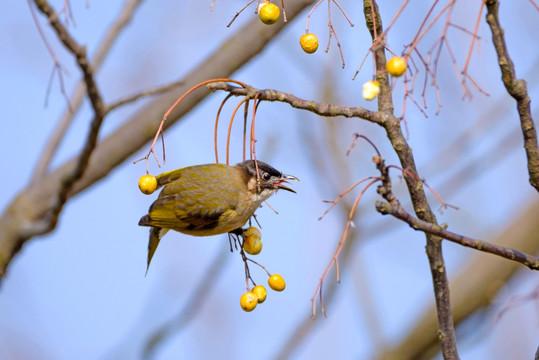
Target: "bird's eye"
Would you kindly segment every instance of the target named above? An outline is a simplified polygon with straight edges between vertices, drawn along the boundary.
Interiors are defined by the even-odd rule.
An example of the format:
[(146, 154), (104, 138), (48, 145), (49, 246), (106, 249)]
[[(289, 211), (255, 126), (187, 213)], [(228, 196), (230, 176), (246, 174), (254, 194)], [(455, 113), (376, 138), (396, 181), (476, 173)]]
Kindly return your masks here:
[(269, 181), (271, 177), (272, 176), (268, 173), (263, 173), (262, 175), (262, 179), (265, 181)]

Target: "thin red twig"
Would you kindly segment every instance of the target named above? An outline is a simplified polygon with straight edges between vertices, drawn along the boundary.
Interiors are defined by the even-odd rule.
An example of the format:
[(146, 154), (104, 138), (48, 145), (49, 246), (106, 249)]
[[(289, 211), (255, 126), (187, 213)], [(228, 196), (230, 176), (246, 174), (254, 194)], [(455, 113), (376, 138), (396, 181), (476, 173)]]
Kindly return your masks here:
[(146, 164), (146, 172), (149, 173), (149, 167), (148, 160), (152, 153), (156, 161), (158, 166), (161, 166), (154, 149), (160, 135), (162, 139), (163, 149), (163, 164), (166, 160), (163, 129), (164, 131), (164, 125), (168, 117), (172, 112), (181, 102), (185, 97), (195, 90), (205, 85), (216, 82), (231, 82), (239, 85), (244, 88), (248, 86), (243, 83), (236, 80), (225, 78), (217, 78), (204, 81), (194, 86), (184, 93), (167, 111), (164, 115), (160, 123), (153, 140), (150, 149), (144, 157), (134, 161), (134, 163), (138, 163), (140, 161), (145, 160)]
[(338, 263), (338, 257), (345, 243), (347, 234), (352, 222), (353, 217), (358, 204), (363, 195), (370, 186), (377, 182), (382, 178), (376, 177), (365, 186), (360, 193), (356, 198), (349, 214), (348, 219), (346, 223), (345, 228), (341, 237), (337, 248), (335, 252), (330, 261), (326, 267), (319, 281), (314, 294), (311, 300), (312, 306), (312, 310), (311, 314), (314, 318), (316, 314), (316, 298), (318, 293), (320, 297), (320, 305), (322, 311), (325, 317), (327, 314), (323, 300), (322, 293), (322, 288), (323, 282), (332, 265), (335, 264), (337, 276), (337, 282), (340, 282), (340, 271)]
[(214, 145), (216, 162), (217, 164), (219, 163), (218, 152), (218, 124), (220, 116), (220, 114), (225, 104), (232, 96), (232, 94), (228, 94), (222, 102), (218, 110), (216, 117), (214, 133)]
[(244, 97), (235, 107), (230, 119), (227, 135), (226, 156), (226, 165), (230, 165), (229, 164), (230, 142), (231, 132), (234, 119), (237, 112), (240, 106), (244, 103), (248, 103), (249, 99), (249, 97)]
[(473, 51), (474, 45), (476, 40), (480, 22), (481, 22), (481, 19), (484, 6), (485, 6), (486, 0), (482, 0), (476, 21), (471, 42), (465, 62), (462, 71), (465, 75), (467, 72), (468, 67)]

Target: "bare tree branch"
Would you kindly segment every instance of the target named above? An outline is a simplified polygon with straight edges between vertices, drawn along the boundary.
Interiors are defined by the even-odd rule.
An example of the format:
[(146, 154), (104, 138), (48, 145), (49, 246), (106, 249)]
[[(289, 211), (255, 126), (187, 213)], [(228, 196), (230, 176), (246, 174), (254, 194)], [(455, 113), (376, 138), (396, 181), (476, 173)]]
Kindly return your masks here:
[(48, 103), (48, 99), (54, 78), (54, 74), (58, 74), (58, 79), (60, 87), (60, 90), (65, 99), (67, 103), (68, 108), (71, 108), (65, 89), (64, 79), (63, 76), (63, 72), (68, 72), (65, 68), (61, 63), (56, 54), (50, 45), (43, 31), (38, 19), (36, 11), (32, 5), (31, 0), (27, 0), (29, 5), (30, 11), (42, 40), (54, 63), (53, 69), (51, 74), (47, 88), (47, 91), (45, 99), (45, 107)]
[(71, 53), (75, 56), (78, 65), (82, 72), (87, 92), (91, 105), (96, 116), (103, 116), (104, 108), (102, 100), (95, 81), (93, 77), (94, 73), (86, 57), (86, 48), (78, 44), (59, 20), (56, 13), (46, 0), (34, 0), (34, 2), (39, 11), (48, 17), (50, 25), (56, 33), (59, 39), (67, 49)]
[[(378, 108), (384, 117), (383, 126), (386, 130), (386, 134), (399, 158), (402, 167), (405, 171), (404, 177), (416, 215), (420, 219), (433, 224), (437, 224), (437, 220), (429, 205), (421, 182), (418, 178), (407, 175), (406, 171), (415, 174), (419, 174), (416, 168), (415, 161), (412, 151), (403, 134), (399, 119), (395, 117), (388, 76), (385, 70), (386, 58), (384, 48), (384, 43), (380, 41), (373, 49), (377, 75), (376, 79), (381, 85), (381, 91), (378, 97)], [(449, 293), (449, 284), (442, 249), (442, 238), (426, 233), (427, 243), (426, 250), (430, 265), (438, 316), (438, 335), (444, 359), (459, 359), (456, 344)], [(373, 42), (378, 41), (375, 34), (384, 34), (380, 14), (375, 0), (364, 0), (364, 14)]]
[(103, 102), (95, 81), (93, 71), (86, 58), (86, 49), (78, 44), (71, 36), (65, 27), (58, 19), (57, 14), (45, 0), (36, 0), (35, 3), (38, 10), (48, 17), (49, 23), (61, 41), (67, 49), (76, 59), (83, 76), (87, 91), (94, 114), (85, 142), (72, 170), (64, 175), (59, 181), (60, 186), (53, 195), (52, 201), (42, 218), (32, 223), (25, 223), (20, 232), (21, 236), (26, 238), (46, 233), (54, 229), (57, 223), (59, 215), (68, 199), (68, 194), (71, 190), (76, 182), (80, 179), (86, 170), (91, 155), (96, 145), (99, 132), (105, 113)]
[[(46, 174), (53, 157), (68, 128), (79, 109), (86, 93), (86, 88), (84, 80), (81, 80), (76, 86), (71, 96), (68, 101), (70, 106), (63, 113), (53, 133), (48, 140), (33, 172), (32, 178), (32, 182), (40, 181)], [(122, 31), (131, 20), (135, 11), (143, 0), (126, 0), (122, 9), (116, 19), (107, 31), (103, 39), (97, 48), (95, 53), (90, 62), (94, 72), (96, 74), (103, 61)]]
[(534, 188), (539, 191), (539, 150), (536, 130), (530, 108), (531, 101), (527, 89), (526, 81), (522, 79), (517, 79), (513, 62), (512, 61), (505, 41), (503, 28), (501, 26), (498, 15), (499, 4), (499, 0), (486, 0), (487, 12), (486, 20), (491, 29), (493, 41), (498, 57), (498, 61), (502, 74), (502, 80), (508, 92), (517, 101), (517, 109), (520, 119), (520, 123), (524, 140), (524, 145), (528, 161), (529, 182)]
[(219, 83), (213, 83), (207, 86), (211, 91), (222, 90), (236, 96), (246, 96), (253, 97), (257, 93), (258, 99), (268, 101), (277, 101), (290, 104), (293, 108), (310, 111), (318, 115), (330, 117), (342, 116), (350, 118), (355, 117), (361, 118), (380, 125), (381, 121), (380, 114), (361, 107), (348, 107), (340, 105), (327, 104), (319, 103), (314, 101), (301, 99), (291, 94), (269, 89), (257, 89), (249, 86), (244, 88), (233, 86), (223, 82)]
[(433, 224), (416, 218), (409, 214), (400, 204), (396, 198), (389, 203), (380, 201), (376, 201), (376, 209), (381, 213), (385, 215), (389, 214), (409, 224), (414, 229), (438, 236), (461, 245), (485, 252), (500, 256), (513, 261), (518, 262), (528, 267), (533, 270), (539, 270), (539, 257), (534, 256), (506, 247), (479, 240), (474, 239), (457, 234), (446, 230), (444, 226)]

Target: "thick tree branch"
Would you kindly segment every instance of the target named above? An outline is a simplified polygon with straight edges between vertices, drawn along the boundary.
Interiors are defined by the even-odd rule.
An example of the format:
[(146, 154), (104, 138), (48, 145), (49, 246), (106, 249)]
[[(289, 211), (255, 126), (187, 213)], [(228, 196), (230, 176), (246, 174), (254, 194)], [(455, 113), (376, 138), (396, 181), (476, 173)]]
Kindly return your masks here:
[(517, 110), (519, 115), (521, 128), (524, 140), (524, 145), (527, 157), (528, 164), (529, 180), (532, 186), (539, 191), (539, 150), (536, 130), (530, 108), (531, 100), (528, 93), (525, 80), (521, 79), (517, 79), (513, 62), (512, 61), (504, 37), (504, 31), (500, 24), (498, 15), (499, 1), (495, 0), (486, 0), (487, 12), (486, 20), (492, 32), (492, 36), (502, 74), (502, 80), (508, 92), (517, 101)]
[(256, 93), (258, 95), (257, 99), (268, 101), (277, 101), (285, 103), (297, 109), (309, 111), (321, 116), (331, 117), (342, 116), (349, 118), (354, 117), (361, 118), (380, 125), (381, 123), (381, 117), (379, 113), (371, 111), (361, 107), (350, 107), (339, 105), (327, 104), (319, 103), (314, 101), (301, 99), (291, 94), (269, 89), (257, 89), (249, 86), (245, 88), (234, 86), (224, 82), (208, 84), (208, 88), (212, 91), (222, 90), (236, 96), (248, 96), (253, 98)]
[[(374, 43), (373, 52), (375, 60), (377, 80), (381, 85), (381, 91), (378, 97), (378, 108), (384, 117), (383, 126), (405, 172), (404, 177), (416, 215), (420, 219), (433, 224), (437, 224), (437, 220), (428, 203), (423, 186), (419, 178), (407, 175), (406, 173), (418, 174), (412, 150), (408, 144), (400, 126), (400, 120), (393, 115), (394, 108), (391, 96), (391, 89), (387, 73), (385, 69), (386, 58), (383, 38), (378, 38), (378, 35), (383, 34), (383, 29), (380, 14), (375, 0), (364, 0), (364, 15)], [(426, 249), (432, 277), (438, 317), (438, 335), (444, 359), (460, 359), (457, 350), (449, 293), (449, 284), (442, 249), (442, 238), (431, 234), (426, 234), (427, 242)]]

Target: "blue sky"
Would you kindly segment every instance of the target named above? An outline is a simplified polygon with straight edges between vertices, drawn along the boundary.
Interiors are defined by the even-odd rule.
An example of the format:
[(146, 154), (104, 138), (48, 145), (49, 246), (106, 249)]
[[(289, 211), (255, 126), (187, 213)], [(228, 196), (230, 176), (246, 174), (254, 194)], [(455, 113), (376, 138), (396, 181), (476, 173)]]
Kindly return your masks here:
[[(145, 277), (147, 230), (136, 225), (155, 197), (141, 195), (136, 183), (145, 166), (127, 161), (94, 186), (68, 202), (54, 233), (31, 240), (12, 262), (0, 290), (0, 358), (65, 359), (94, 359), (139, 358), (148, 337), (182, 311), (208, 271), (214, 275), (192, 318), (158, 349), (155, 359), (206, 358), (216, 354), (229, 359), (255, 354), (255, 358), (272, 359), (298, 323), (310, 317), (310, 300), (320, 276), (336, 247), (344, 225), (342, 209), (336, 208), (322, 221), (316, 220), (328, 206), (321, 201), (334, 198), (345, 188), (333, 188), (327, 184), (346, 177), (336, 169), (315, 170), (311, 160), (330, 158), (324, 135), (336, 131), (336, 153), (351, 172), (347, 184), (374, 173), (371, 147), (359, 142), (351, 156), (343, 156), (355, 131), (369, 135), (390, 164), (397, 161), (380, 128), (357, 120), (327, 120), (275, 103), (265, 103), (257, 114), (258, 154), (261, 159), (302, 181), (293, 185), (299, 194), (278, 193), (269, 203), (280, 212), (276, 215), (266, 207), (260, 209), (264, 249), (255, 259), (286, 278), (288, 288), (282, 293), (269, 292), (268, 300), (251, 313), (244, 313), (238, 304), (245, 287), (243, 265), (237, 253), (229, 254), (227, 237), (195, 238), (170, 232), (162, 242)], [(472, 101), (461, 100), (461, 91), (446, 53), (441, 59), (439, 76), (443, 110), (435, 117), (435, 96), (429, 92), (428, 119), (408, 103), (406, 116), (416, 160), (422, 176), (450, 203), (461, 209), (438, 214), (439, 222), (448, 222), (452, 231), (487, 240), (495, 236), (538, 196), (528, 185), (524, 156), (518, 133), (507, 151), (471, 181), (450, 193), (447, 180), (475, 157), (485, 156), (518, 127), (513, 101), (502, 91), (488, 29), (483, 21), (480, 30), (480, 50), (472, 56), (471, 72), (490, 96), (475, 91)], [(294, 359), (332, 358), (371, 359), (377, 342), (396, 344), (432, 301), (432, 287), (424, 249), (424, 236), (374, 211), (375, 188), (369, 190), (354, 221), (358, 234), (333, 300), (327, 302), (329, 317), (313, 320), (314, 331), (291, 354)], [(178, 2), (144, 3), (96, 76), (106, 102), (173, 80), (190, 70), (254, 14), (247, 10), (229, 30), (225, 25), (244, 2), (220, 0), (211, 14), (208, 0), (186, 5)], [(26, 185), (39, 155), (66, 105), (55, 80), (47, 107), (43, 106), (52, 64), (25, 2), (9, 2), (0, 17), (0, 55), (2, 111), (0, 141), (4, 153), (0, 205), (3, 209)], [(264, 52), (232, 77), (255, 86), (291, 92), (305, 99), (320, 99), (329, 92), (341, 104), (375, 109), (377, 104), (360, 99), (361, 85), (373, 75), (369, 59), (355, 81), (351, 79), (370, 44), (357, 3), (340, 2), (356, 25), (351, 29), (335, 9), (332, 15), (347, 62), (343, 71), (335, 44), (326, 55), (323, 50), (327, 40), (325, 7), (320, 7), (311, 20), (311, 30), (319, 33), (321, 48), (315, 55), (303, 55), (297, 40), (304, 30), (306, 12), (269, 44)], [(507, 344), (529, 358), (537, 345), (537, 302), (515, 308), (498, 322), (495, 315), (511, 296), (525, 295), (538, 284), (538, 276), (524, 270), (498, 295), (496, 310), (468, 323), (459, 341), (461, 356), (466, 359), (507, 358)], [(214, 94), (166, 134), (168, 162), (162, 171), (213, 161), (213, 119), (224, 94)], [(502, 21), (519, 76), (527, 76), (532, 99), (537, 98), (537, 13), (527, 0), (502, 5)], [(89, 1), (89, 7), (73, 2), (76, 26), (69, 29), (92, 52), (122, 4), (116, 1), (104, 3)], [(79, 150), (91, 115), (86, 103), (70, 128), (51, 166), (56, 167)], [(412, 1), (390, 36), (390, 45), (397, 53), (410, 38), (410, 28), (416, 28), (426, 2)], [(455, 277), (475, 253), (452, 244), (444, 244), (450, 277)], [(48, 29), (46, 35), (70, 74), (64, 79), (69, 94), (79, 78), (79, 71)], [(103, 138), (145, 103), (141, 101), (111, 114), (103, 125)], [(479, 4), (460, 6), (457, 11), (459, 24), (472, 28)], [(450, 41), (462, 67), (470, 39), (455, 32)], [(468, 144), (437, 161), (435, 156), (464, 132), (469, 136)], [(394, 96), (398, 116), (402, 105), (402, 83), (397, 83)], [(394, 173), (395, 191), (407, 204), (405, 188)], [(388, 8), (383, 14), (386, 25), (397, 8)], [(265, 283), (264, 272), (253, 269), (257, 281)], [(233, 148), (233, 162), (242, 160), (239, 149)], [(325, 282), (326, 289), (336, 280), (332, 271)], [(478, 128), (473, 125), (485, 117), (493, 120)], [(129, 160), (140, 158), (146, 149), (142, 149)], [(333, 89), (322, 84), (330, 78)], [(317, 145), (309, 148), (305, 138)], [(152, 173), (161, 171), (152, 163)], [(374, 317), (380, 331), (371, 324)]]

